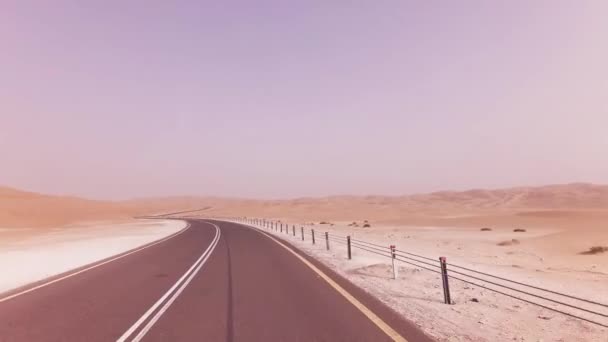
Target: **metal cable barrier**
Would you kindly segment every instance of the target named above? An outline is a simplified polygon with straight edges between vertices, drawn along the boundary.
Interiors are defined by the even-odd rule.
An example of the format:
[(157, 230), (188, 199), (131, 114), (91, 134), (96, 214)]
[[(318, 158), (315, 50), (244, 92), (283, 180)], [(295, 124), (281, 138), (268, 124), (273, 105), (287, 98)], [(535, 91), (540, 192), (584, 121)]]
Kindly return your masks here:
[[(485, 273), (468, 268), (449, 263), (448, 265), (452, 267), (464, 270), (478, 274), (508, 282), (527, 287), (561, 296), (572, 299), (577, 300), (596, 305), (608, 308), (608, 304), (605, 304), (590, 300), (570, 295), (555, 291), (538, 287), (524, 283)], [(454, 271), (450, 272), (458, 273)]]
[[(352, 259), (352, 250), (354, 249), (393, 260), (393, 267), (394, 277), (397, 278), (395, 261), (410, 265), (426, 271), (440, 275), (443, 282), (445, 304), (453, 304), (451, 297), (449, 285), (449, 278), (471, 285), (548, 310), (608, 329), (608, 320), (604, 322), (600, 320), (608, 318), (608, 309), (605, 313), (599, 310), (608, 308), (608, 304), (506, 278), (455, 264), (447, 262), (445, 257), (435, 259), (425, 256), (397, 249), (392, 245), (388, 246), (334, 234), (309, 228), (293, 225), (293, 235), (287, 224), (285, 233), (293, 238), (305, 240), (305, 237), (312, 241), (313, 236), (319, 245), (325, 244), (327, 249), (330, 250), (330, 245), (337, 244), (347, 247), (347, 253), (348, 259)], [(245, 219), (245, 223), (256, 224), (266, 229), (280, 233), (280, 229), (276, 226), (282, 227), (280, 223), (262, 219)], [(576, 312), (569, 312), (564, 309), (570, 309)], [(542, 293), (532, 293), (537, 290)], [(583, 303), (588, 307), (582, 307)]]

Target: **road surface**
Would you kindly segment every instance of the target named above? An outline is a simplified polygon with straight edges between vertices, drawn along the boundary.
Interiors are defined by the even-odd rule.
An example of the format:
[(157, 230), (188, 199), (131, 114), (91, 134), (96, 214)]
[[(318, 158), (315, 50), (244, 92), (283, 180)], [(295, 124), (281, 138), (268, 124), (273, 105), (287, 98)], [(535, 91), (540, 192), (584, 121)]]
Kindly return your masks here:
[(253, 228), (229, 222), (190, 220), (188, 228), (168, 238), (144, 247), (0, 296), (0, 341), (305, 341), (432, 341), (415, 327), (375, 299), (319, 263), (304, 255), (285, 242), (280, 242)]

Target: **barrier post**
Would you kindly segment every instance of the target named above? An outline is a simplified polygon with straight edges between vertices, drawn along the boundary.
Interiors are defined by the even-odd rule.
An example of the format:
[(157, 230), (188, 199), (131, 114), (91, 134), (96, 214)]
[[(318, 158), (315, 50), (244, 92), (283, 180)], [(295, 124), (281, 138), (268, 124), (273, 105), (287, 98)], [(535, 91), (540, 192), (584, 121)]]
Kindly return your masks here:
[(328, 250), (330, 250), (329, 241), (329, 237), (328, 232), (325, 232), (326, 248)]
[(312, 241), (313, 246), (315, 243), (315, 233), (314, 229), (311, 229)]
[(282, 234), (283, 230), (283, 223), (281, 223), (280, 226), (280, 231)]
[(292, 226), (293, 235), (295, 238), (296, 233), (295, 232), (295, 225)]
[(447, 266), (446, 257), (440, 257), (441, 272), (443, 285), (444, 295), (444, 303), (447, 304), (451, 304), (451, 299), (449, 285), (449, 280), (447, 270)]
[(393, 279), (395, 279), (395, 281), (398, 277), (398, 270), (395, 264), (396, 253), (395, 252), (396, 248), (395, 245), (390, 245), (391, 257), (392, 261), (393, 273)]
[(301, 227), (301, 238), (303, 242), (304, 240), (304, 229), (305, 228)]
[(351, 237), (349, 236), (347, 236), (347, 251), (348, 259), (350, 260), (352, 259), (351, 248)]

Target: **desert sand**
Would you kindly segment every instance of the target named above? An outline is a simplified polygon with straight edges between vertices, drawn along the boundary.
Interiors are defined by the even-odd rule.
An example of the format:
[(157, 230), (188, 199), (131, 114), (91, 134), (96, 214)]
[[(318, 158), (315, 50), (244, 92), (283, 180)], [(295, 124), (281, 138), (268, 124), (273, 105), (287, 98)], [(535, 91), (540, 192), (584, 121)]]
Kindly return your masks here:
[[(58, 232), (58, 237), (75, 226), (80, 231), (94, 226), (87, 222), (104, 221), (103, 225), (115, 224), (124, 228), (106, 230), (114, 235), (134, 222), (134, 217), (145, 215), (159, 215), (181, 211), (194, 211), (165, 217), (257, 217), (271, 219), (344, 236), (348, 235), (384, 246), (395, 244), (399, 249), (434, 258), (446, 256), (449, 262), (608, 304), (608, 234), (608, 185), (572, 184), (490, 190), (450, 191), (404, 196), (338, 196), (284, 200), (263, 200), (208, 197), (171, 197), (109, 202), (36, 194), (0, 187), (0, 246), (30, 244), (44, 239), (49, 232)], [(442, 303), (441, 285), (436, 275), (410, 265), (399, 264), (400, 276), (397, 280), (390, 279), (389, 260), (356, 249), (352, 261), (346, 261), (344, 248), (336, 244), (328, 253), (322, 245), (311, 246), (309, 241), (302, 242), (296, 239), (298, 246), (381, 299), (441, 341), (606, 341), (607, 330), (511, 299), (474, 286), (458, 283), (452, 283), (455, 305), (447, 306)], [(368, 221), (370, 227), (364, 228), (364, 221)]]
[(297, 221), (360, 221), (367, 220), (386, 225), (396, 224), (403, 225), (461, 227), (477, 226), (487, 224), (502, 227), (531, 224), (554, 227), (600, 227), (608, 211), (608, 185), (577, 184), (571, 184), (491, 190), (473, 190), (460, 192), (446, 191), (427, 194), (400, 196), (334, 196), (319, 198), (302, 198), (287, 200), (263, 200), (208, 197), (174, 197), (137, 199), (122, 201), (100, 201), (64, 196), (52, 196), (0, 187), (0, 226), (20, 227), (34, 227), (53, 226), (81, 221), (102, 220), (123, 220), (142, 215), (154, 215), (179, 211), (202, 209), (198, 214), (213, 216), (249, 216), (282, 218)]
[[(297, 226), (296, 236), (270, 231), (276, 236), (290, 242), (371, 293), (440, 341), (606, 341), (607, 329), (514, 299), (473, 285), (451, 280), (452, 306), (443, 304), (443, 292), (439, 275), (409, 264), (397, 262), (398, 278), (394, 281), (390, 259), (353, 247), (352, 260), (348, 260), (345, 244), (330, 239), (330, 252), (325, 249), (324, 231), (333, 236), (350, 236), (354, 239), (375, 243), (380, 246), (396, 245), (398, 249), (435, 259), (445, 255), (450, 263), (533, 285), (608, 304), (608, 254), (580, 255), (578, 245), (585, 246), (591, 243), (608, 242), (608, 230), (582, 229), (575, 233), (569, 230), (554, 229), (532, 226), (521, 232), (501, 228), (483, 232), (478, 228), (419, 226), (373, 226), (369, 228), (353, 227), (351, 222), (333, 222), (326, 224), (282, 221)], [(560, 306), (512, 291), (490, 285), (509, 294), (563, 310)], [(566, 299), (565, 302), (608, 315), (608, 309)], [(606, 324), (607, 319), (566, 308), (568, 312)], [(300, 226), (308, 233), (312, 229), (316, 230), (317, 243), (313, 245), (309, 234), (301, 241)], [(530, 291), (559, 301), (565, 299), (538, 291)], [(519, 243), (502, 244), (515, 238)], [(514, 286), (508, 282), (496, 281), (501, 284)], [(489, 285), (482, 281), (475, 281), (483, 285)]]
[(7, 276), (0, 278), (0, 293), (12, 290), (95, 262), (142, 246), (175, 233), (186, 227), (185, 221), (171, 220), (138, 220), (120, 223), (112, 222), (108, 223), (94, 222), (72, 225), (68, 227), (50, 228), (44, 231), (27, 229), (21, 234), (10, 234), (11, 230), (0, 230), (0, 267)]

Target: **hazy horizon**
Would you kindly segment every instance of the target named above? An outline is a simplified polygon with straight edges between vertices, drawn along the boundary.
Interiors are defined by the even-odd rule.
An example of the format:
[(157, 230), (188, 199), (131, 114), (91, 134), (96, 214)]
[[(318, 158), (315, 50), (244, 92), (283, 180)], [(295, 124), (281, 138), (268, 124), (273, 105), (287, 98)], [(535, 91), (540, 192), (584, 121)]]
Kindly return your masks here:
[(608, 3), (593, 1), (519, 1), (499, 4), (477, 1), (441, 4), (390, 1), (341, 6), (336, 2), (289, 3), (277, 1), (218, 3), (213, 5), (194, 1), (179, 1), (154, 5), (142, 2), (92, 2), (86, 5), (64, 0), (52, 2), (10, 1), (0, 4), (0, 38), (4, 54), (0, 55), (0, 184), (30, 191), (105, 199), (189, 195), (261, 198), (285, 198), (334, 195), (395, 195), (479, 188), (498, 188), (580, 182), (608, 184), (608, 133), (608, 21)]
[(76, 194), (65, 193), (50, 193), (38, 191), (35, 189), (30, 189), (18, 188), (4, 184), (0, 184), (0, 189), (5, 188), (17, 191), (36, 193), (41, 195), (60, 196), (75, 197), (89, 200), (112, 201), (149, 200), (171, 198), (211, 198), (226, 199), (272, 201), (284, 201), (304, 199), (319, 199), (339, 197), (397, 197), (423, 195), (429, 195), (439, 193), (446, 193), (453, 192), (458, 193), (470, 191), (494, 191), (513, 190), (529, 188), (537, 189), (549, 187), (571, 187), (580, 186), (603, 187), (608, 187), (608, 184), (581, 182), (568, 182), (570, 183), (550, 184), (524, 184), (504, 187), (492, 188), (466, 187), (458, 189), (454, 188), (437, 189), (424, 192), (403, 193), (399, 194), (375, 193), (362, 193), (358, 194), (346, 193), (333, 193), (304, 196), (306, 195), (299, 196), (275, 197), (261, 196), (257, 197), (251, 196), (236, 196), (209, 194), (200, 193), (198, 194), (191, 194), (187, 193), (144, 196), (131, 196), (112, 198), (102, 198)]

